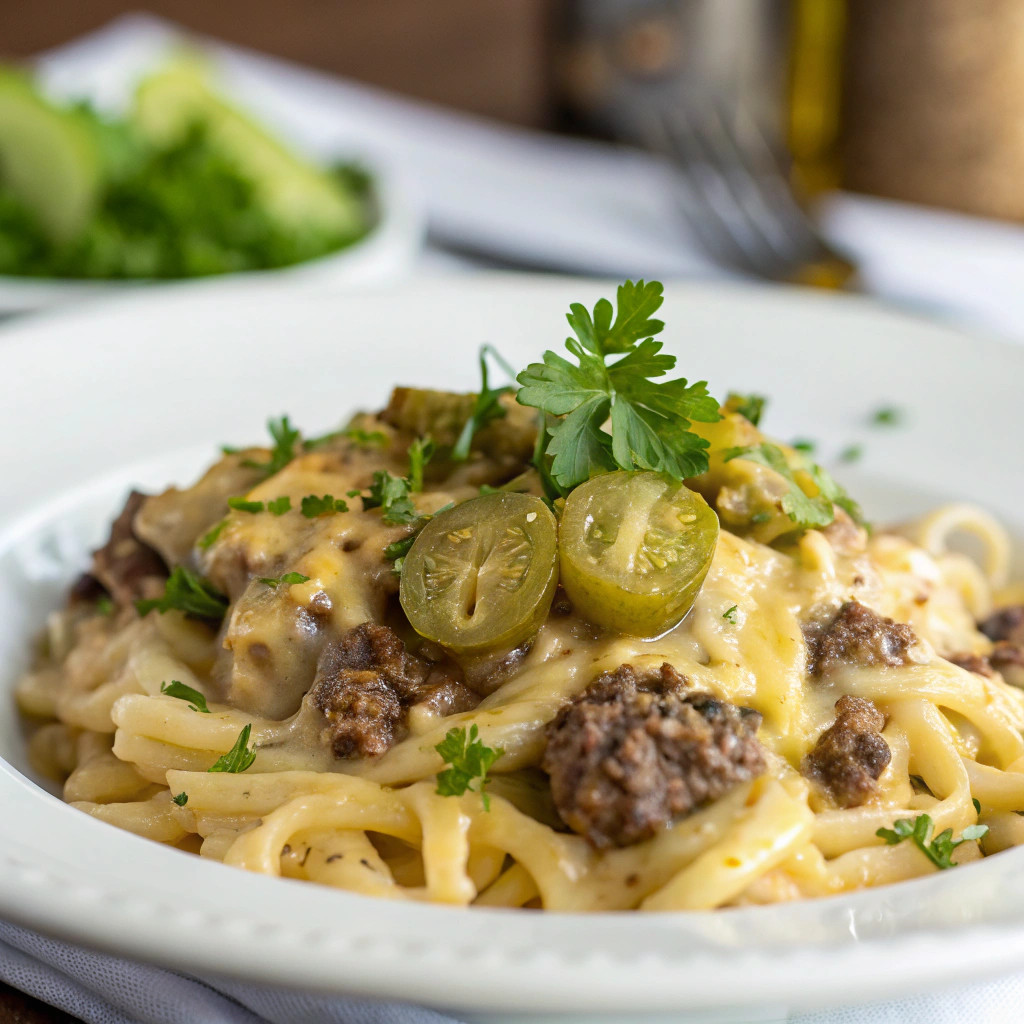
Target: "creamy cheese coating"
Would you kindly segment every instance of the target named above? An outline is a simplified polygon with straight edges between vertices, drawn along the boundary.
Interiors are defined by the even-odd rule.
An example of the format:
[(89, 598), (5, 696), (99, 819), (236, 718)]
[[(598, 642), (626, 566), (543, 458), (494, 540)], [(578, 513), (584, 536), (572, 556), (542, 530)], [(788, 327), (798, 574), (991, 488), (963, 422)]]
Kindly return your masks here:
[[(411, 533), (409, 524), (390, 524), (349, 492), (366, 492), (378, 470), (402, 474), (410, 433), (368, 417), (363, 425), (385, 435), (383, 447), (344, 440), (300, 455), (268, 479), (254, 465), (269, 455), (260, 449), (227, 456), (192, 488), (150, 498), (137, 518), (135, 533), (171, 566), (188, 565), (229, 598), (221, 628), (175, 611), (139, 617), (131, 606), (106, 615), (81, 602), (52, 617), (45, 654), (17, 690), (21, 709), (36, 725), (30, 748), (39, 769), (64, 780), (66, 798), (81, 810), (138, 834), (254, 871), (293, 877), (387, 898), (582, 911), (696, 909), (815, 896), (914, 877), (937, 868), (911, 841), (887, 846), (875, 832), (922, 813), (956, 835), (979, 820), (991, 828), (981, 847), (989, 854), (1024, 839), (1015, 811), (1024, 810), (1024, 698), (1002, 679), (957, 668), (945, 656), (992, 651), (974, 622), (992, 610), (994, 589), (1005, 582), (1008, 543), (995, 523), (969, 507), (941, 511), (905, 532), (867, 535), (847, 521), (776, 544), (778, 521), (744, 530), (738, 521), (785, 491), (762, 467), (745, 467), (718, 489), (723, 526), (706, 580), (686, 620), (659, 639), (646, 640), (601, 630), (562, 606), (553, 610), (522, 659), (508, 665), (473, 710), (445, 716), (422, 704), (411, 708), (397, 741), (378, 758), (338, 759), (324, 738), (325, 718), (305, 698), (324, 647), (363, 622), (390, 623), (413, 644), (397, 604), (398, 577), (384, 549)], [(600, 852), (561, 826), (540, 770), (550, 721), (600, 675), (624, 665), (656, 670), (667, 662), (696, 690), (760, 713), (767, 773), (632, 846)], [(862, 806), (839, 807), (800, 773), (803, 761), (836, 719), (835, 703), (843, 694), (868, 699), (883, 713), (890, 761)], [(806, 624), (826, 621), (850, 600), (912, 627), (917, 639), (901, 666), (849, 664), (819, 679), (809, 672)], [(487, 810), (478, 793), (439, 796), (435, 776), (446, 766), (436, 748), (453, 727), (474, 727), (486, 746), (501, 749)], [(412, 501), (424, 515), (475, 496), (482, 484), (506, 482), (522, 466), (503, 450), (445, 467)], [(244, 774), (208, 772), (250, 725), (256, 760)], [(983, 538), (985, 569), (946, 549), (947, 538), (962, 528)], [(240, 494), (257, 503), (289, 497), (289, 513), (226, 511), (226, 497)], [(351, 510), (306, 518), (299, 509), (306, 495), (343, 497)], [(209, 715), (160, 691), (172, 679), (206, 695)], [(957, 846), (957, 863), (983, 855), (977, 842)], [(304, 583), (268, 585), (287, 572), (309, 577)], [(210, 545), (196, 543), (226, 515), (226, 522)]]

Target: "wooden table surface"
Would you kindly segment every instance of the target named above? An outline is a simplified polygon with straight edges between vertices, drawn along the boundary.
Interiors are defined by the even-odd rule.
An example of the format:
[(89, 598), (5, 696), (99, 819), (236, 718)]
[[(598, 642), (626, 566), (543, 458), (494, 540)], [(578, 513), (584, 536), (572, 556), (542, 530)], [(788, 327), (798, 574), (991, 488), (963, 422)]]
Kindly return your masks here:
[(0, 982), (0, 1024), (82, 1024), (78, 1020), (61, 1011), (52, 1008)]

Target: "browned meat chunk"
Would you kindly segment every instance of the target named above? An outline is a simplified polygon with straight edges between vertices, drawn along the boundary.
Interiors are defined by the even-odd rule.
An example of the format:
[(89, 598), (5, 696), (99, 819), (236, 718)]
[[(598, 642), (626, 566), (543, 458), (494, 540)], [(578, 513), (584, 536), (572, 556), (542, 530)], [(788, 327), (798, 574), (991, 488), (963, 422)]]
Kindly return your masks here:
[(122, 511), (114, 522), (107, 543), (93, 553), (92, 575), (103, 585), (118, 605), (128, 604), (141, 598), (159, 596), (168, 575), (167, 568), (158, 553), (138, 539), (133, 530), (133, 521), (147, 496), (137, 491), (132, 491)]
[(956, 652), (946, 656), (946, 660), (967, 671), (987, 677), (992, 677), (993, 671), (988, 656), (967, 652)]
[(1006, 641), (1016, 644), (1024, 645), (1024, 605), (1013, 605), (1000, 609), (978, 624), (980, 631), (994, 642)]
[(899, 667), (910, 663), (909, 651), (918, 641), (912, 628), (879, 615), (869, 608), (854, 600), (843, 605), (834, 619), (827, 625), (820, 623), (806, 624), (803, 629), (808, 651), (808, 671), (814, 676), (822, 676), (839, 667), (846, 665)]
[(1024, 646), (1016, 642), (1004, 641), (999, 641), (994, 646), (989, 658), (992, 669), (1000, 673), (1006, 682), (1017, 687), (1024, 687)]
[(390, 628), (368, 622), (356, 627), (325, 648), (318, 661), (316, 676), (308, 698), (311, 704), (325, 715), (329, 723), (325, 735), (336, 757), (343, 758), (379, 756), (395, 742), (409, 706), (425, 703), (436, 714), (447, 715), (472, 709), (480, 700), (459, 681), (450, 677), (441, 666), (435, 666), (409, 654), (398, 636)]
[(845, 695), (836, 702), (837, 717), (834, 724), (820, 736), (814, 748), (803, 760), (802, 773), (820, 787), (837, 806), (845, 808), (860, 806), (873, 793), (878, 779), (891, 760), (891, 751), (880, 733), (886, 721), (871, 700)]
[(706, 693), (686, 693), (687, 680), (666, 663), (658, 672), (641, 675), (628, 663), (600, 676), (548, 726), (548, 743), (541, 767), (549, 774), (554, 801), (562, 820), (596, 847), (625, 846), (649, 838), (668, 823), (720, 797), (737, 784), (758, 776), (765, 768), (764, 752), (754, 735), (762, 719), (758, 713), (717, 700)]

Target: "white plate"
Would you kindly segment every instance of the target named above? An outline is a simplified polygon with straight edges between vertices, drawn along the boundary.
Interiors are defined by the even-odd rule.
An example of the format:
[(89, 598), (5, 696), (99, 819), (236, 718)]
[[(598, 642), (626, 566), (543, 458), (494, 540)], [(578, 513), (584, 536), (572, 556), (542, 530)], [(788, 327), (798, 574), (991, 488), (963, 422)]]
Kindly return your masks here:
[[(134, 837), (69, 809), (21, 774), (25, 762), (13, 708), (5, 697), (0, 707), (0, 830), (0, 915), (62, 936), (173, 967), (330, 991), (410, 999), (496, 1019), (527, 1011), (583, 1015), (674, 1011), (716, 1020), (887, 996), (1019, 967), (1024, 951), (1024, 851), (1010, 851), (973, 866), (894, 886), (816, 902), (702, 914), (572, 916), (398, 904), (236, 871)], [(285, 411), (310, 432), (330, 428), (355, 407), (380, 406), (394, 380), (465, 390), (476, 386), (475, 347), (489, 340), (516, 366), (561, 343), (569, 301), (593, 302), (608, 287), (568, 279), (480, 278), (423, 282), (385, 291), (343, 295), (242, 285), (151, 293), (14, 325), (0, 335), (0, 481), (0, 692), (8, 691), (25, 661), (26, 645), (132, 482), (151, 487), (188, 477), (219, 443), (256, 440), (267, 416)], [(676, 286), (665, 301), (666, 339), (687, 377), (710, 379), (713, 393), (752, 388), (773, 396), (766, 428), (781, 437), (815, 436), (826, 458), (855, 440), (866, 446), (862, 464), (842, 476), (875, 516), (910, 514), (950, 495), (980, 500), (1013, 526), (1024, 527), (1024, 482), (1016, 471), (1019, 439), (1024, 436), (1024, 351), (900, 316), (863, 302), (795, 291)], [(865, 425), (871, 409), (893, 401), (908, 410), (907, 426), (885, 432)]]

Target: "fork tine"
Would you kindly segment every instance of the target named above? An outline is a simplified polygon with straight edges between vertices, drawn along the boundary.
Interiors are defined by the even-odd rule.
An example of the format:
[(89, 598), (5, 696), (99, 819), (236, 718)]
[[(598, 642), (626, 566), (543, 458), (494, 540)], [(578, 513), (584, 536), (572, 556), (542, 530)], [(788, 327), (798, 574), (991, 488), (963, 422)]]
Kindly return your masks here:
[(699, 242), (712, 257), (724, 265), (734, 267), (748, 273), (758, 273), (757, 268), (748, 259), (744, 248), (735, 238), (715, 209), (703, 195), (694, 179), (696, 160), (682, 157), (674, 140), (670, 137), (669, 126), (661, 111), (649, 107), (639, 122), (633, 122), (632, 126), (637, 135), (637, 140), (647, 149), (660, 154), (670, 160), (678, 181), (676, 196), (687, 222), (696, 235)]
[(693, 167), (693, 175), (703, 197), (741, 250), (748, 265), (759, 275), (771, 278), (784, 277), (791, 265), (790, 253), (782, 252), (779, 238), (769, 237), (764, 224), (764, 212), (752, 178), (737, 171), (737, 154), (720, 120), (715, 119), (706, 105), (695, 104), (687, 98), (682, 98), (668, 119), (668, 131), (677, 158)]

